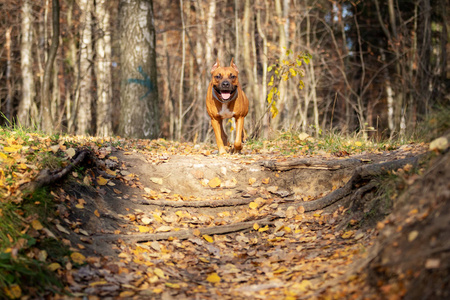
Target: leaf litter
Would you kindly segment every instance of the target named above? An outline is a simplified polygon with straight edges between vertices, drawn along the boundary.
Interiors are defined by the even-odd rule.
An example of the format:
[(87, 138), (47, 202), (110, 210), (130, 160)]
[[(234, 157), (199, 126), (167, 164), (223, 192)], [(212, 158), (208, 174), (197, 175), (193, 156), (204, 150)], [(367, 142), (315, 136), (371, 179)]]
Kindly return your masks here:
[[(306, 212), (302, 205), (294, 206), (290, 203), (312, 201), (335, 189), (338, 184), (316, 186), (323, 191), (313, 194), (299, 182), (283, 183), (286, 173), (266, 172), (258, 162), (271, 160), (288, 161), (296, 156), (282, 156), (276, 151), (253, 149), (241, 156), (229, 155), (217, 157), (209, 146), (195, 147), (191, 144), (163, 141), (120, 140), (121, 144), (113, 146), (107, 141), (67, 139), (54, 145), (45, 141), (47, 151), (54, 153), (66, 152), (66, 159), (74, 158), (73, 143), (90, 147), (97, 158), (81, 176), (72, 176), (73, 185), (63, 184), (53, 192), (60, 203), (57, 211), (62, 221), (54, 220), (57, 234), (72, 250), (70, 261), (63, 265), (43, 256), (50, 270), (65, 278), (66, 289), (77, 297), (89, 296), (129, 298), (234, 298), (295, 299), (326, 298), (330, 295), (343, 298), (354, 297), (377, 298), (377, 290), (368, 283), (368, 275), (364, 272), (365, 262), (373, 257), (371, 250), (382, 227), (353, 227), (342, 229), (340, 225), (349, 209), (338, 205), (334, 209)], [(22, 179), (15, 185), (2, 185), (3, 190), (20, 202), (19, 187), (37, 175), (34, 164), (24, 160), (25, 167), (12, 172)], [(185, 203), (204, 201), (215, 202), (247, 198), (253, 200), (242, 205), (201, 208), (160, 206), (161, 201)], [(23, 155), (30, 152), (28, 146), (6, 142), (2, 150), (2, 164), (9, 165), (20, 164)], [(201, 234), (202, 229), (235, 224), (249, 221), (249, 228), (225, 234)], [(394, 158), (391, 152), (374, 153), (363, 158), (372, 162), (394, 159), (422, 149), (413, 145), (407, 152), (398, 152)], [(168, 233), (168, 238), (131, 244), (120, 237), (149, 234)], [(426, 260), (426, 269), (439, 268), (443, 261), (434, 257)], [(30, 227), (45, 234), (49, 230), (37, 220), (33, 220)], [(411, 243), (422, 237), (417, 230), (408, 233), (406, 240)], [(182, 239), (169, 236), (185, 230), (192, 230), (192, 235)], [(23, 292), (15, 286), (10, 286), (6, 292), (14, 296)], [(101, 242), (103, 235), (119, 237), (115, 241)], [(268, 217), (275, 218), (266, 225), (259, 221)], [(145, 205), (138, 203), (142, 198), (150, 201)], [(80, 185), (88, 185), (87, 192), (80, 189)], [(0, 179), (10, 176), (4, 172)], [(300, 150), (297, 157), (305, 157)], [(411, 213), (410, 218), (421, 214)], [(404, 171), (409, 172), (411, 167), (407, 166)], [(169, 165), (173, 161), (177, 168)], [(300, 174), (290, 171), (289, 175)], [(61, 297), (55, 294), (53, 300)]]

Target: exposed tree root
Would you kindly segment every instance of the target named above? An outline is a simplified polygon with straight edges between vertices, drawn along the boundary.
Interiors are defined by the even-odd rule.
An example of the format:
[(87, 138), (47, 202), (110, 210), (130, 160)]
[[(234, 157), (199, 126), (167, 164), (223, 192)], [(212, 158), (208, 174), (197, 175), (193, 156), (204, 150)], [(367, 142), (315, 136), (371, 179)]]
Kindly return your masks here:
[[(165, 240), (169, 238), (177, 238), (181, 240), (190, 238), (194, 237), (194, 228), (189, 230), (185, 230), (166, 232), (150, 234), (134, 234), (128, 235), (124, 234), (112, 235), (103, 235), (95, 237), (97, 239), (101, 239), (107, 241), (113, 241), (122, 240), (126, 242), (144, 242), (158, 240)], [(251, 229), (256, 222), (260, 226), (265, 226), (271, 224), (279, 216), (272, 216), (261, 219), (249, 221), (226, 225), (204, 228), (198, 228), (200, 235), (214, 235), (225, 234), (243, 231)]]
[(316, 159), (297, 159), (293, 160), (278, 162), (273, 160), (269, 161), (265, 161), (261, 163), (261, 167), (262, 166), (269, 169), (273, 171), (287, 171), (293, 169), (313, 169), (332, 170), (330, 171), (346, 168), (354, 167), (362, 164), (361, 160), (355, 159), (335, 160), (331, 161), (327, 161)]
[(210, 208), (221, 207), (234, 206), (247, 205), (255, 199), (248, 198), (246, 199), (239, 199), (217, 200), (195, 201), (188, 201), (190, 202), (182, 201), (176, 201), (154, 200), (148, 200), (142, 199), (134, 201), (138, 204), (147, 205), (152, 205), (164, 207), (183, 208), (183, 207), (190, 208), (197, 208), (212, 207)]
[[(405, 159), (371, 165), (362, 166), (355, 169), (354, 173), (350, 180), (342, 187), (317, 200), (306, 202), (294, 202), (293, 200), (287, 199), (284, 201), (292, 203), (286, 205), (297, 207), (303, 206), (306, 212), (308, 212), (322, 209), (333, 204), (358, 190), (362, 187), (362, 193), (368, 189), (363, 186), (373, 178), (403, 167), (408, 164), (416, 167), (420, 157), (412, 157)], [(190, 230), (184, 230), (151, 234), (113, 235), (105, 235), (97, 237), (109, 241), (121, 240), (129, 242), (143, 242), (157, 240), (162, 240), (170, 238), (186, 239), (194, 236), (194, 229)], [(272, 215), (262, 219), (239, 223), (198, 229), (201, 235), (212, 235), (225, 234), (247, 230), (251, 229), (255, 223), (264, 226), (270, 224), (280, 216)], [(188, 202), (184, 203), (180, 202), (158, 201), (161, 206), (184, 207), (210, 207), (229, 206), (246, 204), (252, 201), (251, 199), (232, 199), (234, 200), (206, 201), (198, 202), (196, 206), (194, 202)], [(147, 204), (145, 200), (141, 200), (140, 203)], [(156, 202), (148, 201), (157, 206)], [(213, 205), (216, 201), (217, 205)]]
[(39, 188), (44, 186), (49, 185), (61, 179), (74, 169), (73, 168), (81, 163), (86, 157), (90, 152), (87, 150), (81, 150), (78, 154), (74, 160), (65, 167), (59, 170), (53, 170), (45, 169), (40, 172), (34, 181), (24, 185), (22, 188), (23, 191), (32, 192)]

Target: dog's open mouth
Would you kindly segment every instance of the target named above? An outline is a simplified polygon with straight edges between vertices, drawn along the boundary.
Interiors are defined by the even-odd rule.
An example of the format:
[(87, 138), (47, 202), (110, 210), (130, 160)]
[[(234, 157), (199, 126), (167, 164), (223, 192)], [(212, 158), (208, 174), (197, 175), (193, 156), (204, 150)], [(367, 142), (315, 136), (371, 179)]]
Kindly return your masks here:
[(231, 90), (219, 90), (216, 88), (214, 89), (217, 95), (220, 96), (221, 100), (226, 101), (228, 101), (232, 99), (234, 95), (237, 91), (237, 89)]

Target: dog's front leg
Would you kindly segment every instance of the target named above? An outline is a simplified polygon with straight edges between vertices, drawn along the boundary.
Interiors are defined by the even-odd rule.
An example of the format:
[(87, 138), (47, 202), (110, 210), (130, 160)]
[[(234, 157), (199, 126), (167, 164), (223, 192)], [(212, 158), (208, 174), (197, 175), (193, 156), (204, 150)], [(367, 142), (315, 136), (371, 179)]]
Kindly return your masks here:
[[(225, 154), (226, 152), (225, 145), (224, 147), (224, 142), (228, 143), (227, 142), (227, 138), (224, 132), (222, 125), (222, 120), (212, 119), (211, 118), (211, 123), (214, 131), (217, 145), (219, 149), (219, 154)], [(224, 140), (225, 138), (225, 142)]]
[(240, 153), (242, 149), (242, 141), (244, 126), (244, 117), (239, 117), (237, 118), (236, 119), (236, 137), (235, 139), (233, 152), (238, 153)]

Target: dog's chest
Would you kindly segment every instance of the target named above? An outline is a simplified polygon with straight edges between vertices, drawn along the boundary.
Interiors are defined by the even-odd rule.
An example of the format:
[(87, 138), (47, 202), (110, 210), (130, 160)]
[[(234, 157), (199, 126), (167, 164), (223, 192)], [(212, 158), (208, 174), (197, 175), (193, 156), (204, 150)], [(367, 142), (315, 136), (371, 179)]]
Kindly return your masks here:
[(232, 118), (234, 116), (234, 112), (230, 111), (228, 107), (228, 104), (224, 103), (223, 102), (221, 109), (218, 113), (223, 119), (228, 118)]

